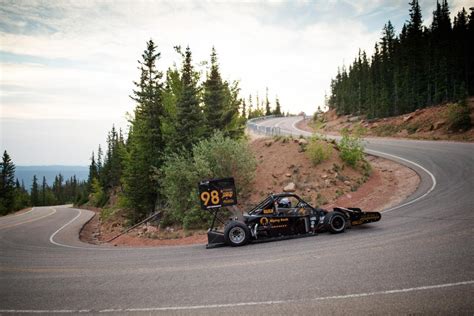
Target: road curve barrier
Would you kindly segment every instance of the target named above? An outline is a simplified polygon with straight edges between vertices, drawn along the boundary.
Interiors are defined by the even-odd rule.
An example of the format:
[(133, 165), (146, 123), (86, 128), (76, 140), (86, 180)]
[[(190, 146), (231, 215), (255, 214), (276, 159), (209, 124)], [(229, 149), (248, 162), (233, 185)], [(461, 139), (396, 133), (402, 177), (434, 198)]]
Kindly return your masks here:
[(251, 131), (257, 134), (260, 134), (270, 136), (278, 136), (282, 135), (282, 133), (280, 127), (273, 127), (263, 126), (256, 123), (259, 122), (269, 119), (277, 117), (283, 117), (279, 115), (270, 115), (268, 116), (264, 116), (251, 119), (250, 118), (247, 122), (247, 128)]

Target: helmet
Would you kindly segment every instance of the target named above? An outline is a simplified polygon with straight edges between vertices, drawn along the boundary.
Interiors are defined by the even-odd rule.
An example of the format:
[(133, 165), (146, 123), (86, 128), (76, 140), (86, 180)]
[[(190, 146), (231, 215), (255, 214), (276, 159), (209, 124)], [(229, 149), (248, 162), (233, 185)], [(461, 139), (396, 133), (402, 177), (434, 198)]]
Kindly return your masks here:
[(278, 203), (278, 207), (287, 208), (291, 208), (291, 203), (289, 199), (287, 198), (283, 198), (281, 199), (280, 199)]

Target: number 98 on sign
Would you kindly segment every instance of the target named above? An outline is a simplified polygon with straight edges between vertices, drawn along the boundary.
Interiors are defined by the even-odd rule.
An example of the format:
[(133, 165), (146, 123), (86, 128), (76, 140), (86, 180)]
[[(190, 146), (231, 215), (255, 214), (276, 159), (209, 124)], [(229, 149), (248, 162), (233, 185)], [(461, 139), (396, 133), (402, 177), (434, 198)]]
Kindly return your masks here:
[(237, 204), (236, 191), (233, 177), (224, 179), (220, 179), (201, 181), (199, 184), (199, 196), (201, 204), (201, 208), (204, 209), (216, 208), (225, 206), (229, 206)]
[(213, 190), (209, 192), (205, 191), (200, 194), (201, 200), (205, 207), (220, 206), (221, 197), (220, 196), (219, 191), (215, 190)]

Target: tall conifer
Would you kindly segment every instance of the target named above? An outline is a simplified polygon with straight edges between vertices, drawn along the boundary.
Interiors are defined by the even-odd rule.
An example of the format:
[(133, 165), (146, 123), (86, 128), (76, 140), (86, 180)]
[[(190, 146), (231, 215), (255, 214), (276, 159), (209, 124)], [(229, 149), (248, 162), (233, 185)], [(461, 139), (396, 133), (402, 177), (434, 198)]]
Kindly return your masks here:
[(265, 109), (265, 115), (267, 116), (272, 114), (271, 107), (270, 109), (270, 104), (268, 94), (268, 86), (266, 89)]
[(203, 123), (203, 114), (199, 105), (198, 92), (192, 62), (192, 54), (188, 45), (185, 52), (185, 57), (183, 62), (181, 80), (182, 86), (182, 90), (177, 103), (177, 118), (176, 135), (177, 143), (185, 149), (185, 150), (190, 151), (193, 145), (200, 139), (201, 139), (205, 131), (205, 127)]
[(206, 80), (203, 84), (203, 92), (204, 114), (208, 130), (208, 136), (215, 130), (222, 130), (224, 127), (223, 117), (225, 109), (225, 87), (223, 84), (219, 70), (219, 66), (217, 60), (217, 56), (214, 46), (211, 53), (211, 68)]
[(35, 206), (39, 205), (39, 196), (38, 183), (36, 175), (34, 175), (31, 189), (31, 203), (34, 207)]
[(134, 83), (136, 87), (131, 97), (137, 104), (129, 133), (128, 146), (128, 152), (125, 159), (123, 176), (124, 192), (130, 207), (134, 212), (130, 213), (132, 220), (135, 221), (149, 213), (154, 211), (158, 202), (159, 183), (152, 180), (153, 168), (159, 168), (163, 161), (164, 146), (161, 128), (161, 123), (163, 114), (162, 93), (163, 88), (161, 80), (162, 74), (157, 68), (156, 64), (161, 56), (153, 40), (149, 40), (146, 45), (147, 46), (139, 62), (140, 80)]
[(1, 163), (0, 164), (0, 214), (3, 215), (9, 212), (13, 211), (15, 187), (15, 166), (6, 150), (5, 150), (3, 154)]

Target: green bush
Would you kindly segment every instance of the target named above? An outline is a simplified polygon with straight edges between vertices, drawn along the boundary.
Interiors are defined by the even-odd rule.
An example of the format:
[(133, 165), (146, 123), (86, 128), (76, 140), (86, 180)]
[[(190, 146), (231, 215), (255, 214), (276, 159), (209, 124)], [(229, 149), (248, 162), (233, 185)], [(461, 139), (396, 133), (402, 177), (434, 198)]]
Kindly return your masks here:
[(364, 137), (367, 133), (368, 132), (367, 128), (363, 127), (361, 123), (358, 123), (354, 125), (353, 132), (352, 132), (355, 136), (359, 138)]
[(102, 221), (106, 221), (107, 220), (112, 216), (114, 215), (117, 210), (117, 208), (103, 208), (100, 213), (100, 218)]
[(107, 197), (103, 190), (101, 185), (97, 178), (94, 178), (92, 182), (91, 198), (90, 201), (92, 205), (97, 207), (101, 207), (106, 204), (107, 198)]
[(407, 126), (406, 124), (406, 129), (409, 135), (410, 134), (414, 134), (419, 128), (420, 127), (419, 124), (408, 124)]
[(401, 128), (395, 125), (388, 124), (384, 124), (379, 126), (374, 129), (374, 132), (376, 136), (386, 137), (387, 136), (391, 136), (399, 132)]
[(469, 129), (471, 125), (470, 112), (468, 107), (455, 103), (449, 105), (447, 112), (448, 128), (453, 131), (463, 130), (462, 131)]
[(332, 154), (332, 145), (326, 142), (315, 137), (313, 137), (310, 141), (306, 148), (306, 152), (313, 165), (316, 165), (328, 159)]
[(256, 161), (246, 142), (224, 137), (222, 133), (218, 132), (209, 139), (201, 141), (193, 147), (192, 156), (184, 154), (175, 154), (169, 155), (160, 171), (156, 173), (156, 180), (161, 181), (162, 193), (167, 202), (167, 223), (182, 224), (186, 228), (201, 228), (208, 224), (210, 217), (209, 213), (201, 211), (198, 196), (198, 182), (204, 179), (234, 177), (238, 195), (248, 192), (255, 173)]
[(343, 130), (342, 134), (342, 138), (338, 145), (339, 150), (340, 154), (340, 157), (344, 162), (353, 167), (356, 167), (359, 161), (362, 161), (364, 157), (363, 151), (364, 149), (361, 140), (361, 138), (356, 135), (350, 135), (347, 130)]

